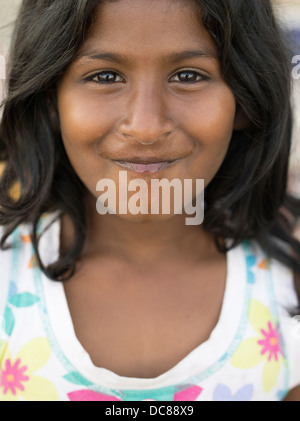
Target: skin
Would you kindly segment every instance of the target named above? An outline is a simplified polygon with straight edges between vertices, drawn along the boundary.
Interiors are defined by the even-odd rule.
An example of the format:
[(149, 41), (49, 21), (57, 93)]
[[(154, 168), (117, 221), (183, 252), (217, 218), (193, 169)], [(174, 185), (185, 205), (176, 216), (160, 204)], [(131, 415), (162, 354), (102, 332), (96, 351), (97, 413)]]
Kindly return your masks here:
[[(128, 215), (122, 215), (118, 218), (111, 215), (101, 219), (95, 211), (95, 200), (100, 195), (95, 191), (98, 180), (108, 178), (118, 184), (120, 167), (113, 163), (110, 158), (133, 156), (158, 156), (167, 159), (181, 158), (180, 162), (157, 174), (142, 177), (149, 183), (151, 178), (184, 179), (204, 179), (206, 185), (211, 181), (219, 168), (227, 151), (233, 129), (239, 125), (234, 96), (222, 78), (215, 44), (209, 35), (196, 20), (192, 3), (184, 1), (160, 1), (122, 0), (112, 3), (108, 2), (99, 8), (95, 23), (78, 55), (60, 82), (58, 89), (58, 104), (63, 142), (72, 165), (87, 188), (87, 197), (91, 230), (89, 243), (99, 246), (102, 240), (97, 233), (105, 231), (105, 244), (116, 238), (116, 247), (126, 237), (123, 250), (133, 249), (132, 255), (140, 254), (146, 259), (154, 248), (165, 248), (165, 240), (170, 243), (188, 235), (199, 235), (199, 229), (190, 229), (184, 226), (184, 216), (149, 215), (145, 217)], [(199, 50), (206, 55), (170, 62), (170, 56), (188, 50)], [(126, 60), (121, 62), (92, 58), (99, 52), (122, 54)], [(105, 84), (98, 83), (99, 73), (106, 70), (114, 71), (115, 83)], [(180, 71), (189, 70), (189, 76), (197, 79), (196, 84), (179, 81)], [(140, 248), (140, 239), (143, 234), (147, 235), (149, 247)], [(158, 223), (151, 225), (135, 225), (141, 221)], [(128, 180), (136, 178), (136, 174), (128, 172)], [(160, 231), (152, 236), (153, 228)], [(131, 225), (124, 222), (136, 222)]]
[(289, 392), (287, 396), (285, 397), (284, 401), (300, 401), (300, 386), (297, 386)]
[[(137, 174), (128, 170), (128, 180), (141, 177), (149, 184), (152, 178), (204, 179), (206, 186), (211, 182), (223, 161), (229, 145), (233, 130), (240, 130), (245, 123), (245, 119), (237, 110), (235, 98), (223, 79), (215, 45), (211, 37), (196, 19), (196, 12), (192, 2), (183, 0), (120, 0), (101, 4), (97, 11), (94, 23), (78, 55), (60, 81), (57, 92), (62, 139), (71, 164), (86, 187), (85, 199), (88, 221), (87, 240), (75, 274), (64, 286), (77, 337), (90, 355), (94, 364), (128, 377), (155, 377), (169, 369), (209, 337), (218, 320), (222, 304), (226, 278), (226, 259), (215, 247), (214, 239), (199, 226), (185, 226), (185, 215), (99, 215), (96, 210), (96, 201), (99, 195), (95, 188), (99, 179), (108, 178), (118, 184), (120, 167), (111, 160), (136, 156), (150, 157), (157, 156), (167, 159), (180, 158), (179, 162), (158, 173), (150, 174)], [(61, 234), (61, 251), (69, 245), (73, 234), (72, 226), (68, 218), (63, 217)], [(201, 51), (196, 55), (179, 54), (187, 51)], [(122, 55), (119, 61), (112, 55)], [(177, 60), (170, 59), (177, 53)], [(110, 83), (103, 83), (107, 76)], [(105, 52), (107, 57), (98, 57)]]
[[(156, 156), (168, 159), (181, 158), (180, 162), (160, 173), (159, 178), (174, 179), (202, 178), (208, 185), (222, 163), (230, 141), (233, 128), (236, 106), (233, 95), (222, 79), (214, 43), (204, 29), (200, 30), (189, 2), (163, 2), (159, 8), (158, 1), (151, 2), (148, 6), (142, 0), (130, 2), (122, 0), (113, 4), (107, 3), (98, 14), (98, 18), (86, 42), (79, 53), (80, 58), (74, 62), (63, 79), (59, 88), (58, 99), (62, 134), (66, 150), (73, 166), (93, 197), (98, 197), (95, 187), (99, 179), (108, 178), (118, 183), (120, 167), (112, 163), (109, 158), (115, 158), (139, 155), (146, 157)], [(173, 54), (185, 50), (201, 50), (208, 56), (182, 60), (171, 63), (169, 57)], [(122, 54), (126, 60), (121, 63), (111, 60), (100, 60), (89, 58), (101, 51)], [(110, 72), (110, 76), (118, 82), (104, 85), (97, 82), (97, 70), (113, 69), (116, 74)], [(197, 83), (183, 83), (176, 80), (180, 69), (190, 69), (190, 76), (199, 78)], [(189, 26), (185, 25), (176, 36), (175, 32), (186, 14)], [(156, 217), (149, 215), (146, 220), (162, 220), (162, 215)], [(138, 218), (126, 214), (125, 218), (136, 222)], [(148, 182), (157, 175), (143, 176)], [(128, 173), (129, 179), (136, 178), (136, 174)], [(165, 25), (170, 15), (173, 23)], [(94, 75), (92, 82), (84, 80)], [(148, 12), (149, 20), (144, 18)], [(127, 29), (134, 23), (133, 29)], [(120, 15), (125, 12), (125, 19)]]

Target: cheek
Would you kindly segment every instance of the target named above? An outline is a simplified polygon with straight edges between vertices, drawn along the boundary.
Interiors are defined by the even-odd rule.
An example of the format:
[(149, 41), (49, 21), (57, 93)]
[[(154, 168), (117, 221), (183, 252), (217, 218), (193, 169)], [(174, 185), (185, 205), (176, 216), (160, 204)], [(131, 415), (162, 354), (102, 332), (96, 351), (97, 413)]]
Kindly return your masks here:
[(107, 161), (101, 158), (97, 152), (101, 143), (111, 131), (113, 126), (114, 116), (111, 109), (108, 110), (103, 101), (99, 101), (99, 97), (87, 94), (83, 95), (75, 90), (62, 86), (58, 92), (58, 110), (59, 114), (62, 139), (65, 149), (71, 164), (78, 176), (92, 194), (96, 196), (96, 186), (98, 181), (105, 174), (109, 174), (109, 169)]
[(81, 95), (76, 96), (76, 93), (66, 94), (65, 96), (62, 91), (60, 96), (59, 94), (58, 104), (62, 136), (63, 140), (66, 145), (71, 144), (73, 148), (87, 148), (94, 142), (105, 136), (111, 128), (113, 117), (111, 110), (108, 110), (105, 106), (105, 102), (94, 95)]
[(217, 89), (217, 86), (207, 90), (198, 102), (194, 104), (194, 122), (192, 123), (194, 130), (199, 133), (199, 140), (202, 146), (209, 148), (216, 146), (217, 147), (227, 147), (232, 135), (234, 124), (236, 108), (236, 105), (234, 97), (230, 90), (225, 85), (221, 89)]
[(193, 105), (187, 107), (190, 111), (185, 113), (182, 117), (183, 123), (189, 133), (189, 137), (193, 139), (195, 152), (193, 163), (193, 172), (200, 178), (204, 178), (207, 185), (217, 172), (223, 162), (231, 140), (235, 120), (236, 104), (235, 99), (231, 91), (225, 85), (220, 88), (216, 86), (206, 90), (201, 96), (198, 101), (194, 101)]

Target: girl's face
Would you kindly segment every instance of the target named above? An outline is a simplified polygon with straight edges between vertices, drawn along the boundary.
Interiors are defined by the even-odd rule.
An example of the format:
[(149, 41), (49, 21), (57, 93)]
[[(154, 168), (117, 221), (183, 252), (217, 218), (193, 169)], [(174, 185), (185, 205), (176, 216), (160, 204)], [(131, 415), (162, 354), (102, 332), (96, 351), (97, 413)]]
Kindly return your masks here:
[[(216, 174), (225, 156), (236, 124), (236, 104), (234, 96), (222, 78), (215, 43), (197, 19), (197, 11), (192, 0), (119, 0), (114, 2), (104, 1), (97, 10), (94, 23), (78, 55), (62, 78), (58, 87), (58, 105), (63, 143), (71, 163), (80, 178), (95, 199), (100, 196), (95, 187), (100, 179), (111, 179), (118, 185), (119, 171), (128, 170), (128, 181), (137, 178), (150, 182), (152, 178), (180, 179), (183, 183), (185, 179), (204, 179), (206, 187)], [(164, 165), (158, 163), (173, 161)]]

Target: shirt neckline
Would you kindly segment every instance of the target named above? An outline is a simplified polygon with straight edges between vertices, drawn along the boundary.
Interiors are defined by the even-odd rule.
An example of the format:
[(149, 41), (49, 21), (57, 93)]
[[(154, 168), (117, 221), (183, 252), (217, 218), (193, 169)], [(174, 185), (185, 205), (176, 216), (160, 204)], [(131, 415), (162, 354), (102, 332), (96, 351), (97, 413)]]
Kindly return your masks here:
[[(60, 348), (56, 355), (63, 355), (80, 374), (95, 384), (99, 384), (112, 389), (149, 389), (165, 387), (180, 383), (188, 383), (199, 374), (207, 372), (207, 376), (217, 368), (217, 364), (229, 347), (239, 326), (243, 311), (244, 300), (240, 298), (245, 294), (247, 268), (242, 245), (228, 251), (226, 256), (227, 270), (225, 289), (219, 319), (207, 340), (199, 345), (171, 368), (162, 374), (154, 378), (138, 378), (121, 376), (106, 368), (96, 367), (76, 336), (63, 285), (62, 283), (52, 281), (40, 270), (41, 280), (49, 326), (56, 339), (56, 349)], [(54, 222), (41, 238), (39, 248), (44, 264), (48, 264), (56, 260), (59, 255), (61, 218), (54, 218)]]

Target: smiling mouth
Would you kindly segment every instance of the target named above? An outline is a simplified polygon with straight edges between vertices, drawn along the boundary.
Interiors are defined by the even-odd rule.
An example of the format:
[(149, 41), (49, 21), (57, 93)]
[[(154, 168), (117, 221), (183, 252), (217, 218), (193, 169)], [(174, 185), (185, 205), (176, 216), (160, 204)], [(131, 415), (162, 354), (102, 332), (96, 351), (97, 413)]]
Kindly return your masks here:
[(159, 172), (173, 165), (181, 160), (182, 159), (178, 159), (176, 160), (169, 161), (155, 162), (136, 162), (118, 161), (114, 160), (113, 162), (122, 167), (133, 172), (141, 174), (146, 173), (151, 173), (151, 174)]

